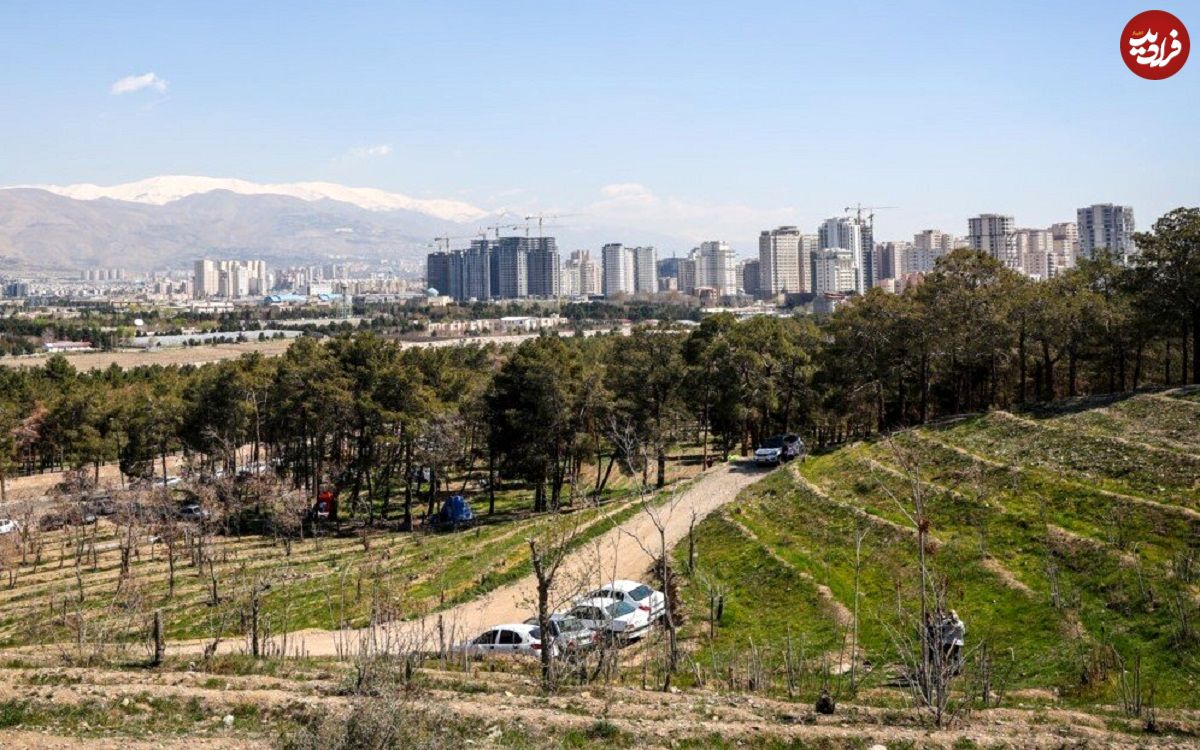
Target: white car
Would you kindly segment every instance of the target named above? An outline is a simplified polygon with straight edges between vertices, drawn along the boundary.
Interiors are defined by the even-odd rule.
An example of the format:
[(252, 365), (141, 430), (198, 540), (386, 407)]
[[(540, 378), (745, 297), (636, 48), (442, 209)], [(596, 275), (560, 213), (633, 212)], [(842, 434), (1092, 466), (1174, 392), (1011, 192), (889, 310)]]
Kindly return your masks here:
[(587, 599), (604, 597), (623, 600), (647, 613), (651, 621), (657, 621), (664, 616), (666, 607), (666, 599), (663, 593), (637, 581), (622, 579), (617, 579), (586, 595), (582, 598)]
[(5, 535), (15, 533), (21, 529), (20, 525), (16, 520), (10, 519), (0, 519), (0, 535)]
[(539, 656), (543, 647), (541, 630), (535, 625), (521, 624), (505, 624), (494, 626), (473, 639), (458, 645), (454, 650), (473, 656), (482, 656), (490, 654), (518, 654)]
[(586, 626), (609, 637), (622, 640), (631, 640), (640, 637), (651, 625), (649, 613), (630, 604), (622, 599), (615, 599), (608, 597), (597, 597), (580, 601), (567, 614), (578, 619)]

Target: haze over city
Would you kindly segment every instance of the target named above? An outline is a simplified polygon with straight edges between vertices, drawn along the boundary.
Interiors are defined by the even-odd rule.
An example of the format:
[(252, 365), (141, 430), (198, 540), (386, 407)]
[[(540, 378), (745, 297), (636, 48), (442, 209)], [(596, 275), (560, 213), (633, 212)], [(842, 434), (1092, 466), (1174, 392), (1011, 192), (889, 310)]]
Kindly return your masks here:
[(1194, 69), (1151, 84), (1126, 74), (1113, 50), (1123, 23), (1140, 8), (1129, 2), (1090, 3), (1086, 12), (1062, 5), (926, 3), (913, 7), (868, 2), (827, 8), (773, 1), (740, 6), (686, 3), (578, 5), (467, 3), (453, 7), (382, 3), (206, 4), (123, 3), (118, 6), (7, 3), (0, 31), (0, 91), (12, 116), (0, 120), (0, 185), (118, 184), (165, 174), (233, 177), (264, 183), (322, 181), (466, 203), (485, 211), (576, 213), (574, 227), (617, 226), (696, 241), (722, 237), (747, 257), (759, 230), (785, 223), (811, 228), (854, 202), (898, 207), (877, 218), (876, 239), (905, 239), (930, 226), (964, 234), (967, 217), (990, 211), (1014, 215), (1019, 226), (1043, 226), (1072, 219), (1075, 207), (1104, 201), (1132, 205), (1141, 217), (1157, 216), (1195, 195), (1200, 164), (1194, 150), (1178, 148), (1200, 128)]

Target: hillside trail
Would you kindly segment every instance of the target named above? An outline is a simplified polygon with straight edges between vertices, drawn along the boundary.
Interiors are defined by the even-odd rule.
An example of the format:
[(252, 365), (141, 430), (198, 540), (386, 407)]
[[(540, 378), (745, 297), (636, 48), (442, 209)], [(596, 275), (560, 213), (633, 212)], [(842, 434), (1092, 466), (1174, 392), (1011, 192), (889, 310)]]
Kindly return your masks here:
[[(553, 607), (563, 607), (574, 594), (582, 593), (614, 579), (650, 580), (648, 573), (662, 544), (655, 518), (662, 525), (667, 551), (686, 538), (690, 527), (735, 498), (741, 490), (768, 474), (748, 460), (717, 464), (649, 510), (638, 510), (633, 517), (568, 554), (558, 570), (552, 595)], [(418, 619), (367, 628), (331, 631), (312, 629), (288, 633), (285, 644), (272, 644), (289, 655), (314, 656), (350, 656), (366, 643), (395, 652), (411, 650), (431, 651), (471, 638), (492, 625), (522, 622), (536, 613), (537, 582), (532, 573), (477, 598)], [(203, 652), (204, 641), (188, 641), (169, 644), (169, 653), (196, 654)], [(236, 652), (246, 649), (242, 640), (228, 640), (218, 644), (219, 652)]]

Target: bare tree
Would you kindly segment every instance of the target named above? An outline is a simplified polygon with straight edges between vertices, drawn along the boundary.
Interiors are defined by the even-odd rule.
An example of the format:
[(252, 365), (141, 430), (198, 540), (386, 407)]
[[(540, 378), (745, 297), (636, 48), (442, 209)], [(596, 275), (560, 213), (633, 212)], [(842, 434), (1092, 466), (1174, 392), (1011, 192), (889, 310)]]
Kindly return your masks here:
[[(651, 491), (646, 482), (646, 470), (649, 454), (646, 447), (632, 428), (619, 424), (614, 418), (610, 431), (610, 440), (617, 446), (628, 471), (636, 479), (641, 468), (641, 480), (635, 484), (640, 510), (655, 529), (655, 539), (647, 541), (634, 534), (628, 534), (635, 542), (654, 562), (653, 566), (666, 600), (662, 622), (666, 633), (665, 664), (662, 691), (669, 691), (679, 658), (677, 630), (674, 611), (676, 607), (675, 594), (667, 541), (667, 530), (682, 498), (682, 491), (677, 487), (667, 490), (665, 499), (659, 493)], [(694, 514), (689, 522), (694, 526), (696, 519)]]
[(532, 565), (537, 583), (537, 621), (542, 634), (542, 647), (540, 653), (542, 686), (544, 691), (553, 692), (557, 687), (556, 661), (559, 655), (550, 620), (554, 603), (552, 599), (562, 566), (569, 554), (581, 530), (578, 519), (573, 515), (555, 518), (546, 530), (538, 536), (532, 536), (527, 539)]
[(892, 501), (913, 531), (918, 580), (917, 594), (918, 616), (915, 624), (905, 619), (901, 589), (897, 590), (900, 626), (891, 633), (899, 651), (909, 662), (909, 682), (919, 709), (928, 715), (936, 726), (941, 727), (952, 713), (951, 688), (961, 666), (962, 658), (946, 625), (951, 611), (948, 606), (946, 580), (934, 572), (931, 559), (936, 549), (936, 541), (932, 534), (931, 510), (940, 491), (923, 478), (920, 457), (913, 448), (888, 437), (884, 441), (902, 483), (902, 489), (894, 490), (883, 477), (877, 477), (877, 485)]

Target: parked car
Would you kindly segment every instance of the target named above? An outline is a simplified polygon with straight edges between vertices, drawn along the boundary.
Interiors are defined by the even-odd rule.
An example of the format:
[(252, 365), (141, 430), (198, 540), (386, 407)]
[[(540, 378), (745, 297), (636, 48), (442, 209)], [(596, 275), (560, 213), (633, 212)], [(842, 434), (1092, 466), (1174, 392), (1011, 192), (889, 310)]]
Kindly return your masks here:
[(543, 646), (541, 629), (535, 625), (521, 624), (505, 624), (494, 626), (473, 639), (460, 644), (454, 648), (458, 652), (473, 656), (481, 656), (491, 654), (539, 655)]
[(83, 510), (84, 516), (91, 516), (94, 521), (85, 521), (88, 523), (94, 522), (95, 517), (115, 515), (117, 507), (115, 502), (106, 496), (86, 501), (83, 506)]
[(0, 518), (0, 535), (5, 535), (15, 533), (19, 531), (21, 527), (18, 521), (12, 519)]
[(666, 598), (663, 593), (637, 581), (622, 579), (613, 581), (585, 595), (582, 599), (605, 598), (610, 598), (623, 600), (647, 613), (652, 621), (656, 621), (664, 617), (666, 606)]
[(182, 520), (193, 521), (199, 521), (209, 519), (210, 513), (202, 508), (198, 503), (187, 503), (179, 508), (178, 515)]
[(640, 637), (651, 625), (649, 613), (634, 606), (625, 601), (606, 597), (597, 597), (580, 601), (567, 614), (577, 618), (586, 626), (610, 638), (627, 641)]
[(760, 465), (777, 465), (791, 460), (802, 455), (804, 451), (803, 441), (797, 435), (789, 434), (785, 435), (774, 436), (765, 440), (755, 452), (755, 462)]
[(42, 532), (55, 531), (64, 528), (68, 523), (68, 519), (65, 514), (50, 512), (41, 516), (38, 520), (38, 527)]
[(238, 480), (246, 480), (256, 476), (265, 475), (271, 472), (271, 467), (268, 463), (262, 462), (255, 462), (244, 465), (237, 473)]
[[(560, 613), (555, 613), (549, 616), (549, 632), (557, 648), (562, 652), (569, 653), (581, 651), (590, 648), (597, 642), (599, 635), (596, 631), (588, 627), (579, 619), (568, 614)], [(538, 626), (537, 617), (526, 620), (527, 625)]]

